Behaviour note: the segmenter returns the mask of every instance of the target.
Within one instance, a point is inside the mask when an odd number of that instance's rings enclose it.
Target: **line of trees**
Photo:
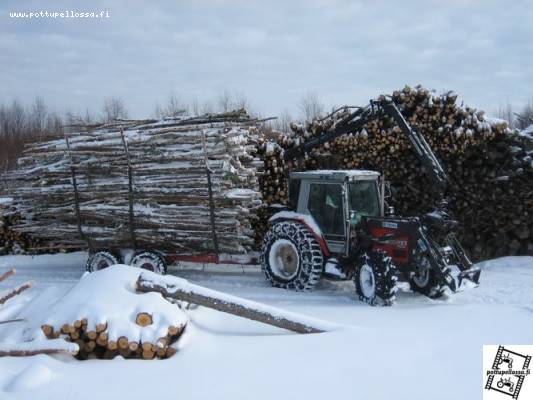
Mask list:
[[[514,129],[523,130],[533,124],[533,96],[526,105],[517,110],[508,102],[501,105],[496,112],[497,117],[507,121],[510,127]]]

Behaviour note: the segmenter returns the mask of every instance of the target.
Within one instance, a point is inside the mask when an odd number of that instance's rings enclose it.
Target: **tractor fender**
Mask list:
[[[331,255],[327,243],[322,233],[320,228],[311,215],[305,214],[289,211],[282,211],[273,215],[269,220],[269,224],[274,224],[283,221],[296,221],[302,224],[307,227],[312,234],[319,245],[324,256],[329,258]]]

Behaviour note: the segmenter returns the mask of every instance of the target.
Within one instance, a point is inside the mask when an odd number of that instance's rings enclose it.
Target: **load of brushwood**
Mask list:
[[[257,157],[257,121],[241,111],[222,114],[137,121],[119,120],[105,125],[76,127],[80,131],[45,142],[29,145],[19,163],[19,168],[5,176],[14,205],[21,217],[14,225],[15,230],[40,240],[42,249],[64,249],[85,247],[87,243],[94,248],[125,247],[155,248],[184,254],[207,253],[215,250],[215,236],[221,253],[246,253],[254,243],[254,232],[251,225],[255,216],[255,210],[261,203],[257,174],[263,164]]]
[[[460,223],[459,234],[461,241],[475,259],[484,259],[504,255],[533,254],[533,166],[530,139],[510,130],[505,121],[489,118],[474,108],[457,104],[457,96],[451,92],[439,95],[420,86],[413,88],[407,87],[392,94],[392,98],[410,125],[424,136],[440,161],[449,177],[450,208]],[[260,182],[264,200],[269,205],[286,204],[288,199],[286,170],[341,169],[368,169],[382,172],[391,183],[393,190],[392,203],[398,215],[417,215],[431,209],[436,200],[424,171],[409,142],[391,118],[383,117],[367,123],[363,129],[341,136],[310,151],[302,159],[283,162],[283,151],[317,137],[349,111],[342,109],[325,118],[308,122],[304,125],[291,124],[292,133],[278,135],[274,143],[264,140],[260,145],[260,153],[265,163],[265,172]],[[262,208],[260,229],[265,229],[269,209]]]

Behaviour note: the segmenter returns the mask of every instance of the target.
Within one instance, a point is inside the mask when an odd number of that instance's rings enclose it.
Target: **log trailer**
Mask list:
[[[283,153],[286,162],[299,158],[314,148],[341,136],[361,129],[367,122],[383,116],[391,117],[410,141],[431,183],[431,187],[441,200],[432,212],[416,217],[398,217],[386,206],[385,195],[386,184],[378,172],[360,170],[289,172],[289,205],[270,218],[270,228],[264,238],[259,259],[264,274],[274,287],[297,290],[312,290],[323,276],[338,279],[353,279],[359,299],[373,305],[389,305],[393,303],[400,279],[409,282],[413,290],[432,298],[439,298],[448,287],[454,293],[465,278],[478,285],[481,270],[474,267],[454,234],[457,223],[448,213],[446,197],[448,178],[424,137],[410,127],[392,100],[382,96],[365,107],[359,107],[338,120],[317,138]],[[240,258],[211,255],[190,256],[164,255],[154,250],[147,249],[122,258],[127,264],[165,274],[167,262],[186,261],[206,263],[237,264],[258,263],[252,256]],[[92,272],[121,261],[117,251],[104,250],[91,252],[86,269]],[[458,266],[459,272],[455,277],[451,270],[453,265]]]

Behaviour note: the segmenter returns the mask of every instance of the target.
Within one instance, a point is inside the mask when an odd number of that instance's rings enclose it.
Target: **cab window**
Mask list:
[[[349,182],[348,189],[350,212],[355,216],[351,220],[351,225],[356,225],[360,223],[362,216],[379,216],[380,212],[379,197],[376,183],[373,181],[358,181],[354,182]]]
[[[338,184],[311,184],[309,194],[308,209],[322,231],[324,235],[344,235],[344,211],[342,199],[342,185]]]

